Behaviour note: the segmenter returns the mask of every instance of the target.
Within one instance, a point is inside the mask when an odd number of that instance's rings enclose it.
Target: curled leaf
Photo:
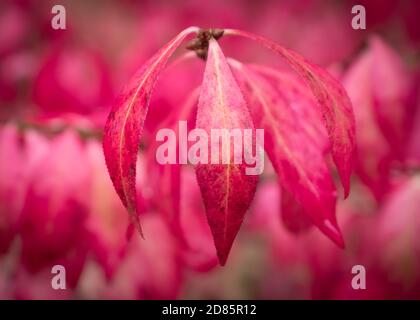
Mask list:
[[[344,193],[347,198],[350,187],[350,178],[353,165],[353,157],[355,146],[355,121],[350,100],[342,85],[327,72],[318,66],[309,62],[294,51],[285,48],[266,38],[247,32],[239,30],[229,29],[225,31],[225,35],[238,35],[255,41],[281,55],[289,64],[305,81],[309,86],[317,100],[320,112],[323,117],[324,123],[330,138],[333,159],[337,167],[344,189]]]
[[[104,132],[103,145],[104,153],[108,170],[114,186],[120,198],[124,205],[128,210],[132,222],[140,233],[142,233],[138,217],[136,198],[136,163],[139,144],[148,108],[149,99],[153,88],[160,73],[165,66],[168,60],[187,35],[198,30],[192,27],[184,30],[162,48],[139,70],[119,97],[108,117]]]
[[[245,214],[253,198],[259,177],[252,175],[246,175],[246,163],[237,164],[232,160],[238,155],[233,147],[221,152],[222,157],[227,156],[229,160],[226,164],[196,164],[196,170],[197,180],[204,200],[207,216],[214,240],[220,264],[224,265],[234,240],[241,225]],[[210,40],[209,46],[208,57],[199,99],[197,115],[196,127],[204,130],[211,137],[211,129],[254,129],[253,123],[240,89],[234,78],[229,66],[219,46],[215,40]]]
[[[290,210],[294,212],[282,212],[283,218],[290,219],[288,226],[295,231],[305,227],[307,223],[298,219],[304,213],[323,232],[342,248],[343,242],[336,220],[335,213],[336,193],[333,181],[324,158],[325,133],[317,131],[316,114],[311,113],[314,101],[305,99],[301,94],[297,95],[291,85],[284,83],[282,91],[275,90],[273,86],[267,79],[236,61],[232,61],[231,65],[237,70],[236,75],[250,109],[255,125],[265,129],[265,149],[280,179],[284,196],[282,210]],[[296,220],[303,223],[298,224]]]

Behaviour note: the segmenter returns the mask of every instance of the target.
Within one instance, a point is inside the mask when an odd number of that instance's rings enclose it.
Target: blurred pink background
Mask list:
[[[419,87],[420,3],[416,1],[326,1],[314,0],[292,1],[79,1],[59,1],[66,8],[67,30],[53,30],[51,8],[57,1],[7,0],[0,3],[0,299],[180,299],[185,298],[234,299],[333,299],[420,298],[420,154],[420,102]],[[135,235],[127,242],[126,235],[128,216],[113,188],[106,169],[101,146],[102,129],[114,98],[138,67],[173,36],[189,25],[203,27],[238,28],[266,36],[326,68],[342,82],[352,100],[357,124],[357,156],[349,200],[339,196],[337,214],[346,244],[346,250],[340,249],[314,228],[302,234],[290,233],[283,224],[280,210],[281,194],[269,162],[225,268],[218,266],[215,251],[192,166],[182,167],[181,200],[181,238],[165,217],[153,176],[139,161],[138,187],[143,191],[139,198],[146,241]],[[204,62],[195,59],[167,70],[157,85],[151,100],[140,160],[155,128],[170,111],[179,107],[202,80]],[[252,43],[232,38],[221,38],[220,43],[226,55],[245,62],[281,67],[278,57]],[[367,12],[367,30],[352,30],[351,7],[363,3]],[[66,267],[67,290],[51,289],[51,267],[57,263]],[[365,265],[367,290],[353,290],[351,286],[353,265]]]

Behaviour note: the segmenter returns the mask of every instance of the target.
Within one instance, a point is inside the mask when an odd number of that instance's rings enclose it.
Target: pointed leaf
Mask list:
[[[229,153],[229,164],[197,164],[196,169],[197,180],[201,190],[206,210],[208,220],[213,236],[220,264],[224,265],[234,240],[243,220],[245,214],[253,198],[258,180],[258,176],[246,175],[246,165],[233,163],[235,149],[231,147]],[[199,100],[196,127],[204,129],[210,138],[211,129],[253,129],[253,124],[244,99],[224,56],[219,46],[215,40],[210,40],[209,50],[204,77]]]
[[[296,95],[291,88],[287,88],[281,92],[275,90],[269,81],[250,69],[232,60],[231,65],[237,70],[236,75],[251,111],[255,125],[265,130],[265,149],[278,175],[283,188],[286,192],[286,196],[290,194],[293,199],[288,201],[298,202],[297,207],[302,206],[307,216],[328,236],[340,246],[343,246],[343,241],[336,222],[335,213],[336,192],[334,184],[325,161],[322,146],[325,142],[325,137],[321,132],[317,132],[312,122],[317,116],[312,113],[312,106],[315,102]]]
[[[127,208],[132,220],[138,231],[142,234],[137,212],[135,179],[136,175],[136,162],[140,138],[148,108],[148,104],[153,87],[160,73],[173,53],[188,34],[197,31],[195,27],[185,29],[167,44],[157,53],[139,70],[119,97],[108,117],[104,132],[103,147],[108,170],[116,190],[125,207]]]
[[[318,102],[319,108],[324,120],[325,126],[329,134],[333,158],[338,170],[344,189],[345,198],[348,196],[350,185],[350,178],[353,165],[353,156],[355,145],[355,122],[351,102],[342,86],[327,72],[318,66],[309,62],[294,51],[285,48],[266,38],[254,34],[239,30],[227,29],[224,34],[238,35],[255,41],[281,55],[290,65],[305,81],[311,89]]]
[[[292,74],[276,70],[271,68],[258,65],[253,65],[249,67],[258,74],[265,77],[273,86],[290,103],[287,105],[298,117],[299,125],[291,128],[301,128],[303,133],[302,136],[317,137],[310,142],[313,149],[318,148],[320,153],[328,151],[328,137],[323,124],[313,107],[316,102],[313,99],[313,95],[307,87],[305,83]],[[304,207],[284,186],[281,190],[281,212],[283,223],[288,230],[295,233],[299,233],[308,229],[313,225]]]

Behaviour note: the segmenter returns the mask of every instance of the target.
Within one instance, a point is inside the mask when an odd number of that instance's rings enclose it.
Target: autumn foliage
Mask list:
[[[211,298],[327,299],[420,298],[420,244],[417,233],[420,229],[420,127],[419,62],[418,5],[413,1],[362,2],[370,14],[366,31],[351,28],[351,1],[335,2],[311,1],[224,2],[216,1],[199,4],[194,1],[154,2],[104,1],[102,9],[92,12],[84,1],[65,4],[70,14],[67,31],[50,29],[51,2],[5,1],[0,10],[0,46],[0,298],[15,299],[127,298],[132,299]],[[264,145],[249,144],[250,152],[265,159],[262,175],[247,175],[246,164],[233,161],[244,156],[232,148],[220,151],[227,163],[189,163],[184,159],[174,164],[161,164],[155,159],[162,141],[156,138],[161,128],[172,129],[178,137],[174,144],[178,161],[183,157],[181,150],[194,144],[183,135],[197,129],[209,135],[212,129],[264,129]],[[55,264],[66,267],[66,290],[51,289],[51,269]],[[367,290],[354,290],[351,285],[354,265],[363,265],[367,271]],[[185,133],[179,126],[186,122]]]

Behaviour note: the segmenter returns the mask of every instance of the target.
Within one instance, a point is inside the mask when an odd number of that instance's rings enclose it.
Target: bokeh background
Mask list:
[[[255,299],[319,299],[420,298],[420,103],[419,88],[420,2],[384,0],[338,1],[225,1],[133,1],[58,1],[66,7],[67,30],[51,29],[51,8],[57,1],[3,0],[0,4],[0,298],[5,299],[157,299],[208,298]],[[346,250],[340,249],[314,228],[302,234],[290,233],[283,223],[280,210],[281,194],[274,174],[268,162],[254,200],[225,267],[218,266],[194,173],[190,166],[183,166],[181,188],[181,241],[162,212],[155,178],[139,163],[138,187],[143,191],[139,197],[146,240],[134,235],[129,242],[126,237],[128,217],[114,191],[105,166],[101,144],[102,128],[115,97],[134,72],[145,60],[178,32],[189,25],[239,28],[266,36],[298,52],[332,72],[343,83],[353,102],[357,125],[357,159],[349,198],[344,201],[341,192],[337,206],[338,219],[346,244]],[[148,144],[147,137],[172,109],[177,108],[201,82],[204,63],[196,59],[188,63],[181,63],[165,72],[152,97],[140,161]],[[278,57],[247,41],[224,37],[220,42],[226,54],[242,61],[275,66],[280,65]],[[363,4],[367,12],[367,30],[353,30],[351,9],[354,4]],[[66,266],[67,290],[53,290],[51,268],[57,264]],[[353,265],[363,265],[366,269],[366,290],[352,290]]]

